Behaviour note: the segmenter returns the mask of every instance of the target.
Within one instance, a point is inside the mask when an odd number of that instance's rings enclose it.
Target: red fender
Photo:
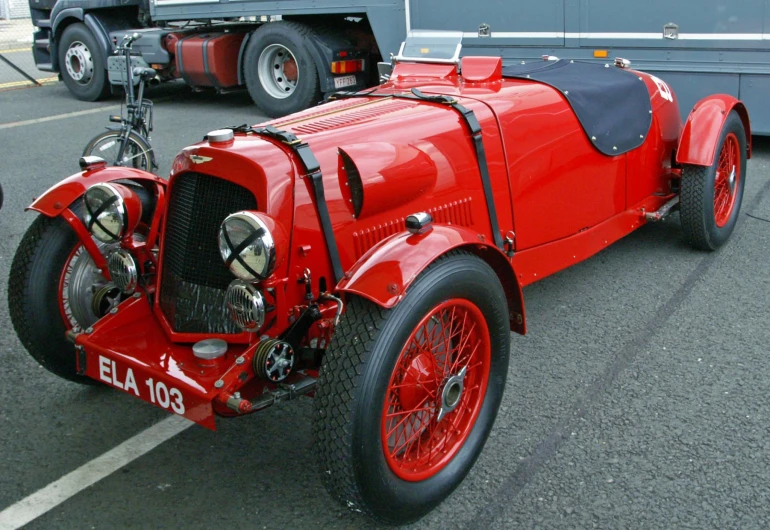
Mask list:
[[[120,180],[146,181],[165,187],[166,181],[150,173],[137,169],[121,167],[104,167],[75,174],[62,180],[50,188],[33,202],[27,209],[38,212],[49,217],[54,217],[60,215],[78,198],[83,195],[88,188],[94,184]]]
[[[421,272],[442,255],[452,250],[461,248],[479,256],[495,270],[505,290],[508,299],[511,330],[525,335],[526,327],[523,294],[508,257],[495,247],[480,240],[479,234],[464,227],[441,225],[435,225],[426,234],[416,235],[405,232],[396,234],[380,242],[362,256],[336,288],[341,292],[359,295],[385,308],[392,308],[401,300],[409,287]]]
[[[751,133],[749,116],[744,104],[732,96],[723,94],[717,94],[702,99],[695,105],[688,118],[680,137],[676,158],[677,163],[682,164],[705,166],[711,166],[715,158],[718,140],[723,126],[731,111],[735,110],[741,118],[747,137],[747,158],[751,158]]]

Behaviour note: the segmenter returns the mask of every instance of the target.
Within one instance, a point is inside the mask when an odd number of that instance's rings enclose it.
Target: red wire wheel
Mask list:
[[[721,228],[727,224],[731,217],[736,201],[737,191],[741,176],[741,158],[740,145],[738,139],[734,133],[729,133],[725,138],[719,157],[716,176],[714,183],[714,214],[716,225]]]
[[[401,352],[390,379],[382,413],[381,430],[382,445],[388,466],[399,478],[409,481],[421,481],[436,475],[454,458],[473,429],[483,403],[490,372],[491,352],[488,326],[480,309],[469,300],[454,298],[440,303],[424,316],[412,332]]]
[[[710,251],[716,250],[727,242],[737,223],[747,176],[748,136],[743,120],[737,111],[733,109],[726,119],[716,143],[716,153],[710,166],[683,164],[680,191],[680,221],[685,240],[696,249]],[[714,140],[705,138],[701,142],[709,142]]]

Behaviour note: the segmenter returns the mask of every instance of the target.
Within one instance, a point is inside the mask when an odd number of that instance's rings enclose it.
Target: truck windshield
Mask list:
[[[462,47],[462,32],[456,31],[410,30],[407,35],[406,40],[402,45],[399,53],[396,59],[407,61],[456,63],[459,59],[460,52]]]

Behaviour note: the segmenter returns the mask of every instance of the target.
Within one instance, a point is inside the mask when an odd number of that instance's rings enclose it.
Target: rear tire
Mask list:
[[[116,166],[131,167],[150,172],[157,168],[154,152],[152,148],[145,138],[132,131],[127,140],[128,144],[124,152],[122,163],[118,163],[117,157],[119,152],[121,132],[108,130],[97,135],[85,147],[82,156],[98,156],[106,160],[108,164]]]
[[[736,112],[732,111],[726,120],[720,135],[713,164],[708,167],[689,165],[683,166],[680,199],[680,217],[682,229],[685,239],[693,248],[701,250],[715,250],[724,244],[733,232],[741,206],[746,176],[747,139],[742,121]]]
[[[389,311],[361,297],[349,296],[347,309],[323,361],[314,401],[314,432],[322,479],[331,495],[348,508],[366,513],[387,524],[404,524],[417,520],[441,503],[461,482],[478,458],[493,424],[504,391],[510,344],[507,304],[499,279],[487,264],[475,256],[458,252],[440,258],[419,276],[399,305]],[[452,387],[462,373],[462,384]],[[453,407],[446,400],[455,399]]]
[[[275,118],[303,110],[317,103],[321,98],[318,73],[314,62],[308,50],[313,31],[309,26],[295,22],[281,21],[266,24],[254,31],[247,45],[243,61],[246,85],[253,100],[266,115]]]
[[[59,42],[59,70],[65,84],[72,94],[78,99],[86,101],[96,101],[107,97],[110,93],[110,85],[108,81],[104,53],[96,38],[84,23],[73,23],[65,29]]]

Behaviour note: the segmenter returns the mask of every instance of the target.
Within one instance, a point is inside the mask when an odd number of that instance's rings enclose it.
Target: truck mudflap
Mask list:
[[[75,335],[78,372],[172,413],[177,414],[215,431],[215,410],[222,410],[223,396],[230,396],[232,391],[254,376],[249,364],[242,359],[247,345],[230,344],[225,355],[215,361],[197,359],[193,354],[191,345],[173,343],[169,341],[145,294],[138,292],[100,320],[91,328]]]

